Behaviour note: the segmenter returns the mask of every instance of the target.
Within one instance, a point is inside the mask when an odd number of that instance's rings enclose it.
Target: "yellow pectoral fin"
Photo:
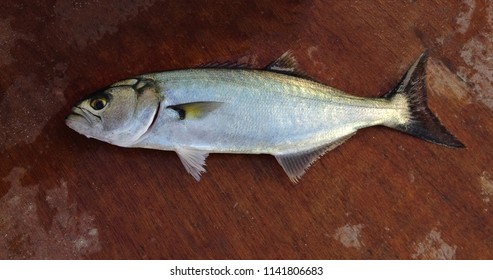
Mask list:
[[[180,120],[201,118],[205,116],[209,113],[215,110],[221,106],[223,102],[207,101],[205,102],[196,102],[173,105],[166,107],[174,110],[178,113]]]

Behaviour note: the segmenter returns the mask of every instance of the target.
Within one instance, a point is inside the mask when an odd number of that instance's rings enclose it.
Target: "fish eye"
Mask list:
[[[96,97],[90,101],[90,106],[95,110],[100,110],[104,108],[107,104],[107,99],[104,97]]]

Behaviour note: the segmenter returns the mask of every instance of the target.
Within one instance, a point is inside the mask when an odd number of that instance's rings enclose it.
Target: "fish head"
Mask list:
[[[162,99],[156,84],[153,80],[136,78],[120,81],[94,93],[87,98],[79,102],[72,107],[72,112],[67,117],[65,121],[70,128],[90,138],[93,138],[116,145],[126,147],[130,146],[138,141],[143,134],[151,127],[158,113],[160,104]]]

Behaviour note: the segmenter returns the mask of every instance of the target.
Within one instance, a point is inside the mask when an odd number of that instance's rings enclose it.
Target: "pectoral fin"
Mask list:
[[[205,102],[198,102],[186,103],[168,106],[167,108],[174,110],[178,113],[180,120],[191,119],[201,118],[220,107],[223,102],[207,101]]]
[[[275,155],[275,157],[293,183],[297,183],[299,179],[312,164],[328,151],[332,150],[341,144],[355,134],[355,132],[350,134],[343,137],[339,138],[328,144],[323,146],[310,149],[294,153],[284,154]]]
[[[176,152],[185,168],[188,173],[191,174],[198,182],[200,179],[201,173],[206,172],[204,167],[205,163],[208,153],[203,151],[185,148],[177,148]]]

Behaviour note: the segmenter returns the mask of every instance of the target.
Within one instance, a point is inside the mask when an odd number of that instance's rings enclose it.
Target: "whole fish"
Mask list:
[[[198,181],[204,170],[205,160],[209,153],[270,154],[274,156],[292,181],[296,183],[310,165],[325,153],[333,149],[355,134],[358,129],[372,126],[383,125],[438,144],[453,147],[465,147],[445,129],[429,109],[426,102],[425,67],[428,52],[423,53],[409,69],[394,89],[379,98],[364,98],[349,95],[339,90],[312,80],[299,70],[296,59],[288,52],[262,70],[225,68],[225,67],[176,70],[142,75],[115,83],[97,92],[75,105],[65,121],[68,126],[83,135],[123,147],[134,147],[175,151],[188,172]]]

